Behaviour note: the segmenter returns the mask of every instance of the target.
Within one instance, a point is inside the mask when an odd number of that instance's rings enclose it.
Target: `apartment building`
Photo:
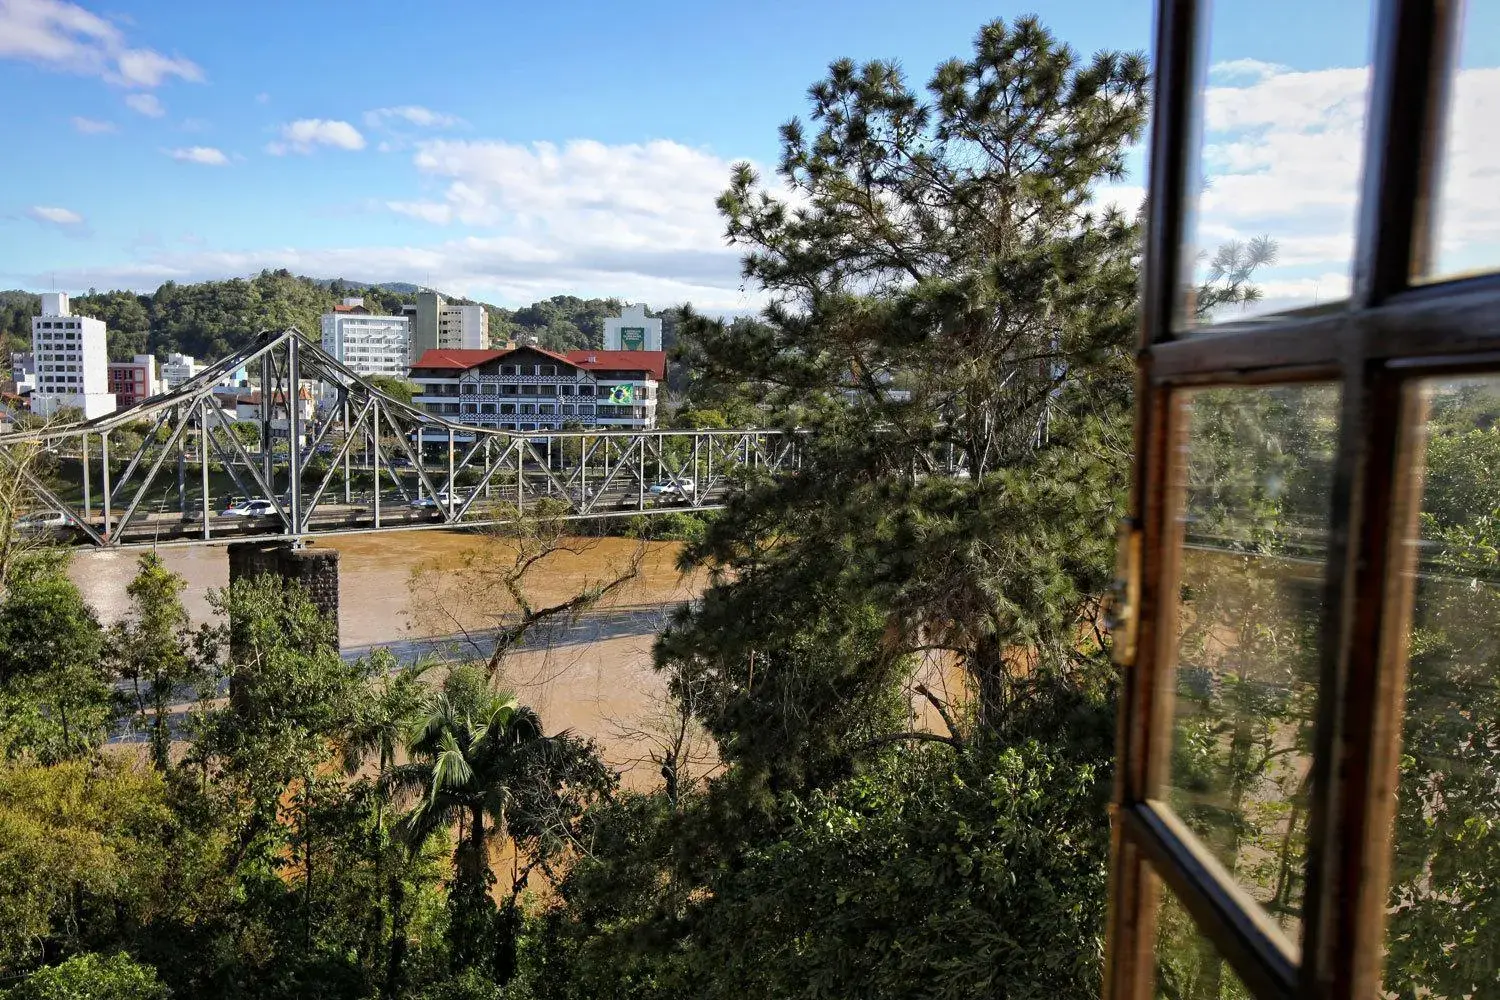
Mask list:
[[[411,336],[411,320],[406,316],[371,315],[361,297],[346,298],[329,313],[321,316],[321,347],[360,376],[381,375],[405,376],[410,366]]]
[[[197,375],[202,367],[193,356],[177,353],[171,353],[161,365],[161,378],[167,389],[175,389],[181,384]]]
[[[32,411],[49,418],[65,407],[77,408],[89,419],[112,413],[116,407],[115,397],[108,390],[107,328],[104,322],[93,318],[71,316],[67,293],[51,292],[42,294],[42,315],[32,318],[32,352],[36,366],[36,388],[32,395]]]
[[[650,429],[656,425],[660,389],[665,380],[666,355],[659,351],[575,351],[565,355],[530,346],[499,350],[429,350],[419,357],[408,376],[419,388],[413,402],[430,413],[458,423],[509,431],[545,431],[573,424],[602,429]]]
[[[131,361],[109,362],[107,368],[107,383],[109,391],[115,395],[118,408],[126,408],[164,391],[164,383],[159,374],[157,359],[152,354],[134,355]]]
[[[412,357],[419,358],[427,351],[437,349],[464,350],[489,350],[488,315],[482,306],[477,304],[450,304],[439,294],[429,291],[418,292],[416,303],[403,306],[403,315],[410,320],[410,348]]]

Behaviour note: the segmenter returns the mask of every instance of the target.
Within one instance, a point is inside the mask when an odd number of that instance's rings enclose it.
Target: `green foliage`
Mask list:
[[[167,569],[154,552],[140,556],[138,574],[126,588],[131,601],[130,614],[109,630],[109,654],[115,676],[129,684],[127,704],[137,726],[148,729],[153,762],[162,771],[169,766],[171,706],[181,698],[184,688],[207,680],[207,672],[194,652],[192,624],[180,598],[187,582]]]
[[[455,850],[455,878],[450,891],[450,940],[454,970],[480,969],[506,983],[516,972],[517,898],[535,867],[545,868],[571,847],[579,818],[594,798],[612,791],[615,780],[601,762],[594,744],[565,733],[545,737],[540,717],[507,695],[489,691],[482,672],[470,667],[453,671],[412,729],[414,736],[406,750],[412,762],[387,769],[382,781],[397,797],[416,800],[397,828],[403,840],[415,851],[436,834],[457,826],[463,831]],[[513,878],[504,905],[497,911],[489,898],[494,875],[489,866],[491,838],[509,838],[529,861]]]
[[[368,379],[374,387],[381,392],[401,402],[410,404],[416,392],[417,388],[415,384],[406,379],[387,375],[374,375]]]
[[[135,962],[121,953],[106,957],[96,954],[80,955],[58,965],[38,970],[19,985],[3,994],[6,1000],[166,1000],[171,993],[158,978],[155,968]]]
[[[47,762],[92,754],[103,741],[114,716],[103,658],[104,634],[95,615],[66,574],[66,557],[41,551],[13,566],[9,587],[0,606],[0,716],[0,739],[6,757],[27,756]]]

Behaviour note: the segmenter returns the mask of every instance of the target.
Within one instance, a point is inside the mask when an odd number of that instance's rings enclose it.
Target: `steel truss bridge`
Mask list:
[[[745,469],[782,473],[798,464],[796,436],[773,430],[624,431],[594,430],[511,432],[455,423],[388,396],[293,329],[261,333],[254,344],[214,364],[177,388],[101,418],[0,434],[0,479],[10,478],[29,513],[22,524],[83,544],[110,548],[221,542],[249,538],[294,540],[316,535],[506,524],[532,514],[578,519],[718,509]],[[259,375],[259,401],[251,420],[231,421],[215,399],[214,389],[240,368]],[[227,516],[222,512],[236,499],[265,499],[272,508],[263,516]],[[324,403],[311,419],[302,412],[301,389],[309,379],[322,383]]]

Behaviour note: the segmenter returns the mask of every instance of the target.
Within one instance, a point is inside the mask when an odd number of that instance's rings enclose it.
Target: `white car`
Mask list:
[[[674,481],[655,483],[648,488],[648,494],[654,497],[686,497],[692,495],[695,485],[692,479],[678,479]]]
[[[66,515],[59,511],[52,510],[31,513],[16,519],[16,528],[23,532],[36,532],[53,531],[67,527],[71,521]]]
[[[263,499],[253,499],[235,502],[222,513],[224,517],[246,517],[250,518],[271,516],[277,513],[275,505],[271,501]]]
[[[424,496],[413,499],[408,505],[411,510],[433,510],[440,507],[444,508],[448,507],[449,496],[447,491],[440,491],[436,497]],[[460,506],[465,498],[457,495],[454,500],[455,507]]]

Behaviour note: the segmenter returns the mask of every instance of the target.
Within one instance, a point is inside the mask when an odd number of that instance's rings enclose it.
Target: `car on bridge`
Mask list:
[[[240,517],[253,518],[271,516],[277,513],[276,506],[269,500],[263,499],[235,500],[222,514],[226,517]]]
[[[18,530],[23,533],[30,534],[56,533],[69,527],[71,523],[69,517],[60,511],[50,510],[30,513],[18,518],[15,523]]]
[[[647,493],[654,498],[673,499],[686,499],[691,497],[696,486],[692,479],[680,478],[674,481],[654,483],[648,488]]]
[[[429,496],[421,496],[412,500],[408,505],[411,510],[434,510],[440,507],[447,508],[449,500],[448,491],[442,490],[435,497]],[[456,507],[461,505],[467,497],[463,494],[454,495],[453,503]]]

